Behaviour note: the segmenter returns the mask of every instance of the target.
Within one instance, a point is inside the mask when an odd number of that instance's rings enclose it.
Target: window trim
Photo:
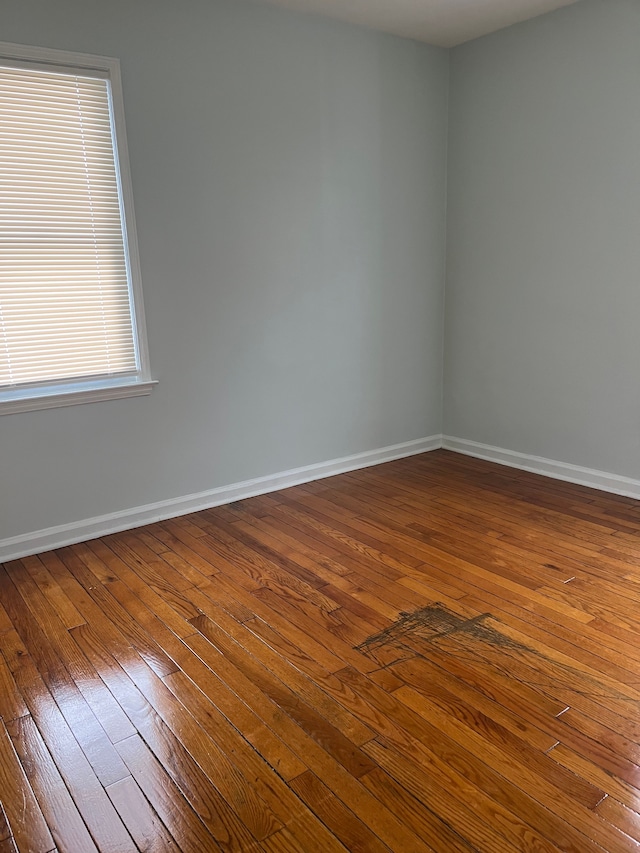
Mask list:
[[[94,377],[56,382],[31,383],[19,387],[0,389],[0,415],[66,406],[103,400],[149,394],[157,382],[151,378],[142,287],[125,122],[124,103],[119,60],[115,58],[39,47],[0,42],[0,65],[3,60],[58,66],[62,69],[103,73],[110,83],[113,124],[114,148],[121,199],[121,212],[123,220],[123,233],[130,285],[130,307],[133,323],[134,339],[139,365],[137,373],[123,376]]]

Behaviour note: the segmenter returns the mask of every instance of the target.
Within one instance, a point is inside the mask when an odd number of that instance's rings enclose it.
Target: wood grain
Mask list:
[[[640,503],[438,450],[0,565],[0,853],[191,853],[201,851],[296,853],[554,853],[626,853],[640,848]]]

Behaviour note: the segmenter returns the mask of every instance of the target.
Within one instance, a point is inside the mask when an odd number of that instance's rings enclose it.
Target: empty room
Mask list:
[[[0,0],[0,853],[604,853],[640,850],[640,0]]]

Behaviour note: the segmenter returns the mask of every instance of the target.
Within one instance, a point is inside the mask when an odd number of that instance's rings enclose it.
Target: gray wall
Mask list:
[[[159,383],[152,396],[0,417],[0,539],[441,432],[441,404],[448,53],[403,40],[237,0],[1,0],[0,39],[121,58],[152,370]]]
[[[452,54],[449,168],[448,243],[445,378],[445,432],[450,435],[636,478],[640,477],[640,9],[638,0],[584,0],[576,5],[456,49]]]

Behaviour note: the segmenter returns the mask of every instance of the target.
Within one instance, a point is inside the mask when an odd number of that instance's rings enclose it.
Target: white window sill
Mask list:
[[[125,379],[100,381],[91,381],[73,384],[64,384],[0,391],[0,415],[53,408],[150,394],[157,381],[129,378]]]

